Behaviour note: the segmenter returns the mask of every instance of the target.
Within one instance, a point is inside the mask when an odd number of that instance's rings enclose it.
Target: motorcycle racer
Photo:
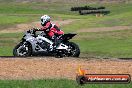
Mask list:
[[[42,28],[33,28],[29,30],[26,31],[23,36],[20,42],[14,47],[13,51],[13,55],[16,56],[37,56],[42,55],[44,56],[49,55],[53,56],[52,55],[56,57],[61,57],[65,56],[70,57],[68,56],[73,57],[79,57],[80,53],[80,51],[79,47],[76,43],[68,41],[71,39],[77,34],[73,33],[70,33],[64,34],[64,32],[59,29],[58,26],[50,22],[50,17],[47,15],[43,15],[41,18],[41,22]],[[42,31],[40,32],[36,33],[38,32],[35,31]]]
[[[46,15],[42,15],[44,16],[41,16],[41,21],[40,19],[42,27],[40,30],[43,30],[50,38],[54,43],[53,45],[55,49],[56,45],[57,47],[59,40],[58,42],[57,36],[63,35],[65,33],[61,30],[60,30],[56,24],[51,23],[50,18],[51,20],[50,16]]]

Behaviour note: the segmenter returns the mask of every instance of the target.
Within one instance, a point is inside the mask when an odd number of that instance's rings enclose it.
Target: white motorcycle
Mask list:
[[[43,31],[37,35],[35,31],[32,29],[27,31],[26,32],[21,40],[21,41],[18,45],[17,44],[13,50],[13,55],[16,56],[48,56],[46,55],[50,56],[65,57],[63,56],[70,57],[79,57],[80,53],[80,50],[78,45],[73,42],[69,42],[69,40],[73,38],[76,34],[72,34],[72,33],[65,34],[61,36],[59,36],[57,37],[60,42],[58,46],[57,46],[54,51],[53,46],[53,41],[49,38],[48,37]]]

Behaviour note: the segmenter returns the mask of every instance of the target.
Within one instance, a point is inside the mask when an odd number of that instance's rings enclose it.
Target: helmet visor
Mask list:
[[[43,22],[43,19],[41,19],[41,22]]]

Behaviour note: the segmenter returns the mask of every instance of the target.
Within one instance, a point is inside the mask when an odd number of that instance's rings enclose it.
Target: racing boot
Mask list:
[[[53,45],[53,51],[55,51],[57,47],[60,43],[60,42],[55,35],[54,37],[53,35],[52,40],[54,42]]]

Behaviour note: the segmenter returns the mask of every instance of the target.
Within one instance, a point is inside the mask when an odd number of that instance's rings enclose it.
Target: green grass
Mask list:
[[[98,18],[95,18],[97,17],[90,15],[92,16],[81,16],[76,12],[71,12],[70,9],[72,6],[76,6],[76,4],[71,3],[63,4],[58,2],[56,3],[41,3],[37,2],[31,3],[18,3],[12,2],[6,3],[8,2],[4,2],[0,3],[0,26],[3,27],[1,26],[7,27],[5,26],[16,24],[28,22],[34,21],[38,21],[41,15],[45,14],[49,14],[53,19],[54,20],[58,18],[65,19],[80,19],[71,25],[73,25],[73,28],[72,26],[64,28],[64,29],[68,29],[69,28],[74,30],[75,29],[85,28],[94,27],[99,27],[114,26],[127,25],[131,25],[132,21],[132,15],[131,17],[132,11],[131,12],[132,4],[132,3],[126,4],[107,4],[103,5],[101,4],[97,6],[106,6],[111,12],[111,14],[110,15]],[[95,5],[91,5],[90,3],[91,6],[95,6],[98,7]]]
[[[121,26],[131,26],[132,22],[132,15],[131,17],[132,12],[131,7],[132,9],[132,5],[131,3],[129,4],[107,4],[102,6],[106,6],[111,12],[110,14],[103,17],[95,17],[94,15],[90,15],[80,16],[77,15],[73,17],[70,18],[75,19],[79,19],[71,24],[73,25],[65,25],[63,28],[62,26],[63,30],[65,30],[67,32],[73,31],[75,32],[76,30],[85,29],[91,28],[106,27]],[[94,4],[93,6],[95,6]]]
[[[87,53],[89,57],[90,56],[94,56],[109,57],[118,57],[116,58],[123,57],[132,57],[132,53],[131,55],[132,49],[132,42],[129,41],[132,41],[132,39],[122,40],[124,39],[120,40],[120,39],[105,38],[103,39],[87,40],[80,40],[74,41],[78,43],[81,49],[82,53]]]
[[[132,30],[123,30],[121,31],[104,32],[90,33],[81,33],[77,35],[79,36],[74,39],[73,40],[77,43],[78,43],[81,49],[81,53],[82,52],[88,55],[89,56],[93,56],[110,57],[118,57],[116,58],[123,57],[132,57],[132,53],[131,55],[132,49]]]
[[[4,30],[5,28],[15,26],[15,24],[25,23],[39,20],[41,15],[45,14],[49,14],[52,18],[52,20],[56,20],[60,19],[60,18],[64,20],[67,19],[77,19],[76,21],[71,24],[62,26],[60,28],[66,32],[76,32],[77,30],[84,29],[100,27],[104,27],[123,26],[131,26],[132,22],[132,15],[131,17],[132,12],[131,7],[132,9],[132,3],[126,4],[102,4],[108,8],[111,12],[112,13],[108,15],[103,17],[96,17],[93,15],[84,15],[86,16],[79,15],[75,12],[70,12],[71,7],[76,5],[76,3],[69,3],[65,4],[59,3],[38,3],[40,2],[34,3],[15,3],[10,1],[12,0],[5,0],[0,3],[0,29]],[[79,37],[77,36],[72,40],[70,41],[73,41],[79,44],[81,50],[81,54],[87,54],[87,56],[91,56],[110,57],[132,57],[132,30],[125,30],[121,31],[104,32],[94,33],[78,33]],[[0,80],[0,88],[132,88],[132,83],[128,84],[89,84],[81,86],[77,85],[76,81],[64,79],[43,79],[41,80]],[[12,56],[12,51],[13,49],[20,40],[22,37],[23,33],[0,33],[0,56]],[[98,5],[93,4],[89,4],[92,6],[96,6]],[[103,6],[101,4],[97,6]],[[82,6],[85,4],[81,4]]]
[[[109,57],[118,57],[116,58],[123,57],[132,57],[132,53],[131,55],[132,49],[132,30],[123,30],[121,31],[104,32],[92,33],[79,33],[78,36],[77,36],[72,40],[70,41],[73,41],[77,43],[80,47],[82,55],[83,54],[87,54],[87,56],[92,56]],[[12,55],[12,51],[14,47],[17,43],[19,43],[20,40],[23,34],[21,33],[7,33],[3,34],[0,34],[0,43],[1,47],[0,48],[0,53],[1,51],[0,55],[5,55],[9,56]]]
[[[0,38],[21,38],[22,37],[24,33],[0,33]]]
[[[23,33],[4,33],[6,34],[3,33],[1,34],[0,35],[0,56],[12,56],[13,54],[13,49],[15,46],[15,45],[19,43],[21,38],[22,38]]]
[[[13,56],[13,50],[14,46],[10,45],[11,46],[7,45],[9,46],[4,46],[0,45],[0,56]]]
[[[15,24],[23,23],[28,22],[34,21],[38,21],[41,15],[45,14],[49,14],[52,18],[52,20],[56,20],[61,19],[65,20],[66,19],[77,19],[71,24],[61,26],[61,29],[65,31],[65,33],[70,32],[75,32],[79,30],[84,29],[102,27],[124,26],[131,26],[132,22],[132,15],[131,17],[132,12],[131,7],[132,9],[132,3],[124,4],[98,4],[100,5],[92,4],[89,5],[93,6],[104,6],[112,12],[108,15],[103,17],[96,17],[93,15],[78,15],[78,13],[74,12],[70,12],[70,8],[73,6],[76,6],[76,4],[70,3],[62,4],[61,2],[53,3],[42,3],[38,2],[28,3],[19,3],[11,2],[7,1],[10,3],[6,3],[4,2],[0,3],[0,29],[4,29],[6,27],[15,26]],[[132,57],[132,45],[131,47],[132,41],[132,32],[131,30],[128,30],[124,31],[117,31],[109,32],[89,33],[78,33],[79,37],[76,37],[72,40],[79,44],[80,48],[81,48],[81,52],[91,56],[98,56],[105,57],[103,56],[110,57]],[[22,36],[22,33],[17,34],[15,33],[7,33],[9,34],[3,33],[5,34],[0,34],[0,56],[3,55],[12,55],[12,50],[14,46],[18,43]],[[86,4],[81,4],[82,6]],[[5,48],[4,50],[2,49]],[[6,51],[7,53],[4,52]]]
[[[72,6],[77,5],[74,3],[75,4],[71,3],[67,3],[59,2],[53,3],[39,2],[35,2],[23,3],[19,2],[21,3],[12,2],[6,3],[8,2],[3,2],[1,3],[0,4],[0,14],[22,14],[20,15],[27,14],[31,15],[34,14],[40,14],[38,15],[42,14],[40,15],[45,14],[63,14],[67,15],[72,14],[70,15],[75,15],[75,12],[71,12],[70,9]]]
[[[66,3],[65,6],[66,4],[65,8],[61,8],[63,5],[59,3],[51,3],[53,4],[47,3],[18,3],[12,2],[6,3],[8,2],[3,2],[1,3],[0,4],[0,27],[1,29],[7,27],[11,27],[8,25],[13,25],[21,23],[36,21],[38,21],[39,20],[41,15],[46,14],[47,14],[51,15],[53,19],[55,19],[59,16],[57,15],[55,18],[53,14],[70,14],[68,13],[73,14],[75,13],[70,13],[70,7],[72,6],[69,6],[70,4],[67,5]]]
[[[0,15],[0,28],[1,30],[5,30],[5,28],[11,27],[16,25],[14,24],[18,24],[27,22],[31,22],[32,20],[33,19],[29,16],[12,16],[4,15]]]
[[[72,80],[62,79],[44,79],[42,80],[0,80],[0,87],[3,88],[130,88],[132,87],[132,83],[128,84],[88,84],[82,85],[82,86],[77,84],[76,82]]]

